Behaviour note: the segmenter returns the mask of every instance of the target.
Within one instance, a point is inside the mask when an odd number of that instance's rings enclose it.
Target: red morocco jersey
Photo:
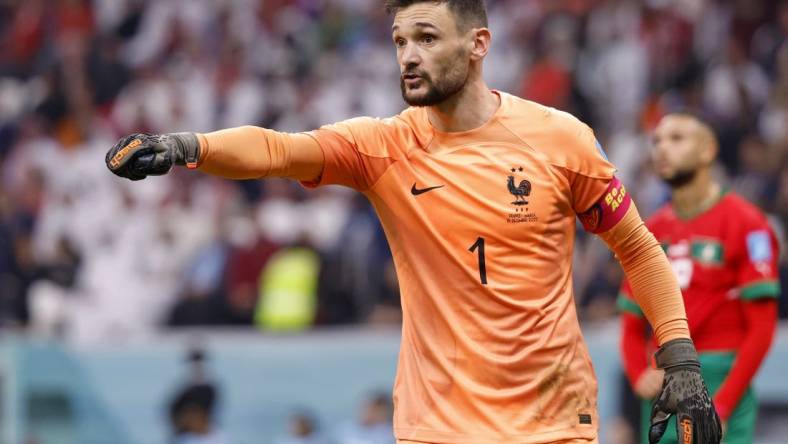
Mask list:
[[[394,429],[398,439],[436,443],[521,444],[597,438],[596,381],[576,317],[571,278],[576,216],[597,202],[610,185],[615,169],[604,157],[590,129],[570,115],[498,91],[502,106],[484,126],[467,132],[443,133],[431,127],[426,108],[411,108],[391,119],[361,118],[326,126],[312,133],[326,156],[321,179],[304,185],[342,184],[363,192],[377,211],[391,248],[400,286],[403,311],[402,339],[394,395],[395,408]]]
[[[691,335],[698,351],[716,351],[737,350],[744,337],[746,324],[741,305],[742,301],[764,298],[777,298],[780,293],[778,274],[778,246],[776,236],[759,209],[736,194],[728,191],[710,208],[701,214],[685,219],[678,216],[671,205],[667,205],[654,214],[646,223],[665,250],[681,287]],[[639,316],[643,314],[631,295],[628,285],[625,281],[618,303],[620,309]]]

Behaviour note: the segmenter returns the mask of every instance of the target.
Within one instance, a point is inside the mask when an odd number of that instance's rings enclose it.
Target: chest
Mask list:
[[[505,243],[516,241],[535,241],[553,231],[574,229],[574,218],[569,199],[569,185],[565,177],[537,153],[528,151],[519,146],[498,143],[494,145],[483,144],[458,148],[433,154],[420,150],[397,162],[376,187],[381,199],[407,230],[426,230],[442,238],[476,239],[479,235]]]
[[[653,230],[655,235],[662,246],[685,295],[690,297],[696,292],[723,292],[735,286],[737,268],[741,253],[735,237],[727,225],[717,220],[709,219],[689,223],[678,221],[663,224]]]

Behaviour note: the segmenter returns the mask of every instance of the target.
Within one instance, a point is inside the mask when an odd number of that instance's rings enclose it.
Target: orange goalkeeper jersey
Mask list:
[[[394,390],[395,415],[393,428],[398,439],[439,443],[518,444],[597,438],[596,380],[576,316],[571,279],[576,214],[585,211],[600,199],[613,177],[614,167],[607,161],[590,128],[568,114],[497,91],[502,106],[484,126],[471,131],[447,134],[432,128],[425,108],[411,108],[390,119],[359,118],[324,127],[310,134],[319,142],[326,161],[319,181],[303,185],[341,184],[363,192],[375,207],[391,247],[400,286],[404,317],[398,370]]]

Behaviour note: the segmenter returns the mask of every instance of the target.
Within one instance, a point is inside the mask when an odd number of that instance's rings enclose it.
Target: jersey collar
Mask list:
[[[709,200],[709,202],[692,212],[685,213],[679,212],[675,206],[671,205],[673,212],[678,219],[685,221],[689,221],[694,219],[706,213],[712,209],[718,204],[722,201],[722,200],[730,191],[728,187],[721,187],[720,192],[714,199]]]

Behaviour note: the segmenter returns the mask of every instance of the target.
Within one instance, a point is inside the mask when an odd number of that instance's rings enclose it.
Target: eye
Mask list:
[[[434,43],[435,39],[436,38],[432,35],[426,34],[421,38],[422,42],[426,44],[430,44]]]
[[[406,46],[406,42],[405,39],[401,38],[395,38],[394,41],[395,46],[398,48],[402,48]]]

